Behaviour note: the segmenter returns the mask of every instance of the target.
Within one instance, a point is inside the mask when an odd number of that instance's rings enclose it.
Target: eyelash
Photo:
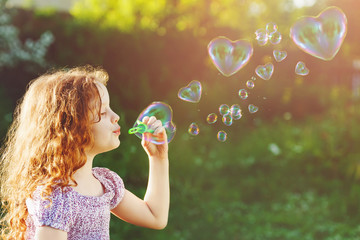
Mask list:
[[[102,112],[101,115],[105,115],[106,113],[107,112]]]

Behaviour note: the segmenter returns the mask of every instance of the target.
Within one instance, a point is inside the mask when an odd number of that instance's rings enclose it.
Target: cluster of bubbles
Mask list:
[[[345,15],[342,10],[336,7],[329,7],[321,12],[317,17],[304,17],[295,22],[290,30],[290,36],[294,43],[303,51],[313,56],[326,61],[332,60],[340,49],[346,35],[347,29],[347,20]],[[250,60],[253,54],[253,47],[250,41],[244,40],[237,40],[233,41],[223,36],[219,36],[208,43],[208,52],[211,60],[220,73],[227,77],[231,76],[244,67]],[[147,107],[140,115],[129,133],[134,133],[141,138],[143,133],[151,131],[140,120],[145,116],[154,116],[162,121],[168,135],[168,141],[172,141],[176,128],[172,120],[172,111],[170,106],[162,102],[154,102]],[[264,46],[269,42],[274,45],[278,45],[282,39],[282,35],[278,30],[278,26],[271,22],[266,25],[265,29],[258,29],[255,33],[255,38],[260,46]],[[201,82],[194,80],[178,91],[178,96],[181,100],[193,103],[198,103],[201,97],[202,89]],[[219,114],[224,125],[229,126],[233,125],[233,120],[239,120],[242,116],[242,112],[239,104],[233,104],[230,108],[226,103],[219,106]],[[274,72],[274,64],[270,62],[263,65],[258,65],[255,70],[255,74],[260,78],[264,80],[270,80]],[[249,95],[248,90],[254,89],[256,77],[252,77],[246,84],[247,89],[241,89],[237,92],[241,100],[247,99]],[[307,76],[310,72],[303,61],[298,61],[295,67],[295,74],[302,76]],[[287,51],[279,49],[273,49],[273,56],[276,62],[282,62],[287,56]],[[194,121],[188,128],[188,133],[196,137],[200,132],[199,127]],[[210,113],[206,120],[208,124],[213,124],[217,122],[219,116],[215,113]],[[227,133],[222,130],[217,133],[217,139],[222,142],[226,141],[227,137]],[[248,109],[250,113],[255,113],[260,109],[253,104],[249,104]],[[154,137],[151,141],[157,144],[161,144],[161,140]]]
[[[265,29],[257,29],[255,33],[257,42],[258,41],[259,46],[264,46],[269,42],[274,45],[278,44],[281,42],[282,38],[282,36],[280,32],[278,32],[278,26],[274,23],[268,23]]]

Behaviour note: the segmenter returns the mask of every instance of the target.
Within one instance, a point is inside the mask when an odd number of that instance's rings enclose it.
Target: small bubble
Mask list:
[[[309,70],[302,61],[299,61],[296,66],[295,69],[295,73],[298,75],[305,76],[309,74]]]
[[[216,122],[217,120],[217,115],[214,113],[212,113],[208,115],[207,118],[207,122],[210,124],[212,124]]]
[[[266,27],[266,32],[269,34],[273,34],[271,33],[277,32],[278,28],[277,24],[276,24],[272,22],[271,22],[267,24]]]
[[[255,86],[254,82],[252,80],[248,80],[246,83],[246,85],[249,89],[253,89]]]
[[[231,126],[233,121],[232,117],[230,113],[223,115],[222,119],[223,123],[227,126]]]
[[[225,142],[227,139],[227,133],[226,132],[221,130],[221,132],[220,130],[217,134],[217,139],[221,142]]]
[[[239,92],[239,97],[244,100],[248,98],[248,92],[244,89],[240,89]]]
[[[228,105],[226,104],[222,104],[221,106],[220,104],[219,111],[221,115],[225,115],[229,113],[230,109]]]
[[[252,113],[256,113],[258,111],[258,107],[252,104],[249,104],[248,107],[249,112]]]
[[[189,134],[193,135],[194,136],[198,135],[200,131],[198,125],[195,123],[191,123],[188,129]]]
[[[241,118],[242,117],[242,113],[239,105],[237,104],[233,104],[235,105],[232,105],[230,109],[230,113],[233,119],[233,120],[237,120]]]
[[[269,39],[272,44],[275,45],[280,43],[282,39],[282,37],[281,33],[277,32],[273,32],[275,33],[270,34]]]

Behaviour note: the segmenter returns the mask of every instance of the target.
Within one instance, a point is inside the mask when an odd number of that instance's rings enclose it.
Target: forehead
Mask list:
[[[100,83],[101,82],[96,82],[96,85],[98,89],[102,103],[102,105],[104,105],[108,104],[110,100],[109,98],[109,94],[107,89],[104,84]]]

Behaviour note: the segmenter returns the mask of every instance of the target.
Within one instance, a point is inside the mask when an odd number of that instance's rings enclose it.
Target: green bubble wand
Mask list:
[[[142,134],[146,132],[153,133],[154,131],[153,129],[149,129],[147,125],[142,122],[138,120],[136,121],[137,125],[137,126],[130,129],[129,129],[128,133],[131,134],[139,133]]]

